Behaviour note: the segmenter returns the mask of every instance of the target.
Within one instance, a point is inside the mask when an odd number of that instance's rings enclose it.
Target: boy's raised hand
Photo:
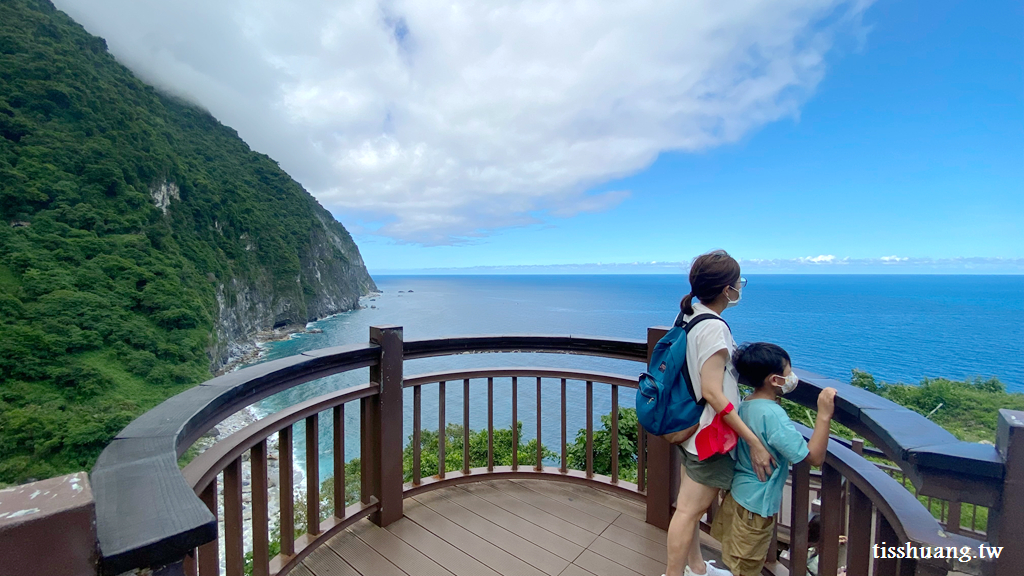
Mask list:
[[[837,391],[835,388],[829,387],[821,390],[817,401],[818,415],[821,417],[825,417],[831,420],[834,414],[834,401]]]
[[[808,444],[809,452],[807,458],[807,462],[815,466],[820,466],[826,458],[830,429],[830,425],[834,412],[834,400],[837,393],[836,389],[830,387],[821,390],[817,402],[818,411],[816,416],[814,430]]]

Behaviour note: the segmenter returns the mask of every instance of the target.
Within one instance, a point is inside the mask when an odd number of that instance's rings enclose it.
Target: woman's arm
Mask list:
[[[729,356],[727,349],[721,349],[705,361],[700,370],[702,396],[711,407],[718,413],[725,409],[730,402],[725,396],[723,390],[724,373]],[[771,476],[774,460],[759,439],[733,410],[722,418],[750,447],[751,459],[754,470],[760,480],[764,481]]]

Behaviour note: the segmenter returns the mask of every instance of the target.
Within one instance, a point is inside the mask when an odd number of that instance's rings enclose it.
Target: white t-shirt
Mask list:
[[[729,355],[723,380],[723,394],[734,406],[738,406],[740,402],[738,383],[738,375],[732,361],[732,356],[736,348],[736,344],[728,327],[723,321],[708,319],[696,325],[687,336],[686,361],[696,397],[699,399],[703,397],[701,383],[700,370],[704,363],[717,352],[723,349],[727,350]],[[710,404],[706,404],[700,419],[698,431],[709,425],[717,414]],[[715,312],[694,299],[693,305],[694,315],[688,315],[683,317],[684,323],[701,314],[712,314],[719,317]],[[681,445],[692,455],[697,456],[697,450],[695,445],[696,433]]]

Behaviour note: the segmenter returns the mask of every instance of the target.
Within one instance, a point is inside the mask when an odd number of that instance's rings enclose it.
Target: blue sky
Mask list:
[[[372,273],[418,270],[667,272],[681,270],[692,257],[713,248],[727,248],[751,271],[958,273],[1024,273],[1024,5],[1017,1],[780,0],[648,3],[590,0],[568,3],[543,0],[350,0],[342,4],[305,0],[260,5],[234,0],[151,3],[132,0],[55,0],[56,5],[106,41],[112,53],[145,80],[203,106],[256,150],[270,155],[352,232]]]
[[[828,53],[825,76],[795,118],[783,118],[758,129],[737,142],[697,152],[668,152],[639,173],[593,187],[592,192],[627,190],[630,197],[609,210],[561,219],[538,215],[544,223],[504,230],[462,245],[423,247],[364,234],[356,236],[370,271],[462,267],[682,261],[719,246],[744,259],[791,259],[829,255],[859,259],[891,258],[948,260],[942,265],[864,266],[862,271],[914,271],[1021,273],[1024,248],[1024,11],[1018,2],[879,2],[872,5],[863,16],[869,30],[861,42],[849,37]],[[977,267],[967,267],[952,258],[1007,258]],[[793,264],[791,271],[845,271],[836,268]],[[642,271],[644,267],[618,266],[607,271]]]

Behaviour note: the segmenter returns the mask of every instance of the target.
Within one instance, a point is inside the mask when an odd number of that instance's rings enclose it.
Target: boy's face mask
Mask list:
[[[783,395],[788,394],[793,391],[797,387],[799,380],[798,376],[794,373],[791,372],[789,375],[784,377],[784,383],[781,387],[781,392]]]

